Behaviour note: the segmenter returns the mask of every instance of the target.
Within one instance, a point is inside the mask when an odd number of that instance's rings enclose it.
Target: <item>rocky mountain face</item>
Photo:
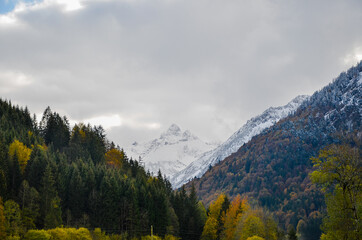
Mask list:
[[[350,69],[346,72],[341,73],[332,83],[312,95],[308,100],[304,101],[294,114],[288,116],[255,136],[234,153],[208,170],[201,178],[195,179],[185,186],[188,188],[194,184],[201,199],[207,204],[214,199],[221,192],[225,193],[232,197],[238,194],[245,195],[273,211],[279,218],[280,223],[287,225],[292,223],[295,227],[300,219],[306,222],[317,221],[320,217],[324,204],[323,194],[311,183],[308,175],[312,170],[312,163],[310,158],[317,155],[320,149],[330,144],[343,141],[343,136],[349,135],[354,137],[360,144],[362,133],[362,61],[357,66]]]
[[[131,157],[138,160],[140,156],[147,170],[154,174],[157,174],[159,170],[169,178],[186,167],[186,166],[197,159],[205,152],[215,148],[216,144],[207,143],[203,141],[189,131],[183,131],[176,124],[172,124],[160,137],[148,142],[140,144],[136,142],[132,144],[133,145],[125,149],[126,153]]]
[[[290,114],[294,113],[295,111],[309,96],[298,96],[286,105],[278,107],[271,107],[263,112],[263,113],[251,119],[236,132],[225,142],[216,148],[201,155],[198,159],[176,174],[170,180],[174,188],[178,188],[195,177],[201,177],[208,169],[238,150],[242,145],[250,140],[254,136],[260,133],[265,129],[273,125],[281,119],[286,117]]]

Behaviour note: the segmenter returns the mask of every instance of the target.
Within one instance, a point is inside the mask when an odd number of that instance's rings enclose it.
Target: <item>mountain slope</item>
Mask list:
[[[309,96],[298,96],[286,105],[278,107],[271,107],[263,112],[263,113],[251,119],[236,132],[225,142],[218,147],[205,153],[199,158],[184,169],[176,174],[170,180],[174,188],[179,188],[190,180],[195,177],[201,177],[207,170],[211,166],[213,166],[238,150],[242,145],[250,140],[254,136],[258,134],[267,128],[273,125],[281,119],[284,118],[295,111]]]
[[[232,196],[243,194],[255,199],[262,205],[267,207],[276,213],[280,221],[286,225],[291,223],[295,226],[299,219],[312,217],[316,211],[320,211],[324,203],[322,195],[310,182],[308,175],[311,170],[312,164],[309,157],[315,156],[321,148],[332,143],[339,143],[339,139],[336,135],[341,133],[346,134],[353,134],[361,143],[362,130],[361,126],[362,120],[362,111],[361,107],[362,99],[362,61],[358,66],[354,67],[343,73],[330,84],[321,90],[313,94],[309,100],[305,101],[295,113],[283,119],[253,138],[236,152],[209,170],[199,179],[192,180],[201,198],[206,204],[214,199],[217,194],[223,192]],[[190,187],[191,183],[186,186]]]
[[[145,165],[146,169],[156,174],[159,170],[168,177],[172,177],[176,173],[183,169],[192,162],[199,158],[201,154],[216,147],[216,145],[207,143],[204,142],[187,130],[182,132],[179,126],[172,124],[160,137],[140,145],[136,141],[132,146],[125,149],[128,155],[137,160],[140,156]]]

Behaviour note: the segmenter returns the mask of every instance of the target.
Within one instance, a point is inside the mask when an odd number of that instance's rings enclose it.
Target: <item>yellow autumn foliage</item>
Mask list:
[[[220,230],[221,229],[219,228],[223,226],[224,214],[226,214],[222,211],[223,205],[224,203],[227,198],[225,194],[220,194],[218,198],[212,203],[211,204],[209,208],[209,212],[208,217],[203,230],[201,238],[203,240],[215,240],[219,238],[218,234]]]
[[[228,210],[227,211],[224,220],[224,229],[222,235],[222,239],[232,239],[235,233],[237,224],[240,220],[242,216],[243,213],[249,209],[249,206],[246,199],[242,199],[240,195],[237,195],[231,203]]]
[[[17,140],[13,140],[15,141],[9,146],[9,156],[12,160],[16,155],[17,160],[18,160],[21,172],[24,173],[25,168],[30,157],[32,150],[24,145],[23,143]]]
[[[78,228],[80,229],[72,228],[54,228],[56,229],[42,230],[30,230],[25,234],[24,239],[27,240],[39,239],[50,240],[92,240],[92,236],[88,229],[84,228]]]
[[[124,152],[114,148],[105,153],[105,159],[107,164],[117,167],[122,167],[122,163],[125,158],[125,156]]]

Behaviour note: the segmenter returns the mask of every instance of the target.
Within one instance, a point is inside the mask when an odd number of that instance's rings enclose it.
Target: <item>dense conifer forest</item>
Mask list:
[[[134,159],[129,159],[124,151],[113,143],[108,141],[102,127],[78,124],[71,129],[67,119],[47,107],[39,124],[30,114],[28,109],[15,106],[9,101],[0,100],[0,195],[2,199],[0,213],[0,231],[3,236],[23,236],[31,229],[53,229],[57,227],[82,227],[88,229],[100,228],[108,234],[116,234],[125,238],[139,237],[149,234],[151,226],[154,235],[163,237],[167,235],[179,236],[185,239],[199,239],[206,217],[205,207],[196,199],[196,193],[192,191],[188,194],[184,190],[173,192],[170,183],[159,172],[156,177],[145,171],[142,165]]]

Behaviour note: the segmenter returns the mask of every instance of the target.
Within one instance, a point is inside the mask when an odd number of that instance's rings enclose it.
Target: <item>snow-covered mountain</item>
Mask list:
[[[207,143],[203,141],[189,131],[181,131],[180,127],[173,123],[160,137],[151,141],[144,143],[133,143],[132,146],[125,148],[127,155],[138,160],[140,156],[145,165],[145,169],[156,175],[159,170],[165,175],[170,178],[176,173],[182,170],[192,162],[199,158],[203,153],[215,148],[218,145],[211,143]]]
[[[341,144],[360,149],[362,134],[362,61],[356,66],[351,68],[346,72],[341,73],[333,82],[313,94],[309,99],[304,101],[295,112],[255,136],[241,147],[234,153],[226,158],[204,173],[201,178],[194,179],[184,187],[189,190],[193,184],[200,198],[206,205],[217,198],[216,193],[224,193],[232,198],[240,194],[256,200],[261,206],[273,209],[278,213],[280,223],[286,227],[295,216],[291,215],[284,217],[297,209],[309,209],[312,204],[314,210],[303,212],[299,218],[313,218],[316,211],[322,212],[325,207],[323,192],[313,188],[308,175],[313,169],[313,163],[310,159],[311,156],[317,156],[321,149],[332,144]]]
[[[211,166],[213,166],[217,163],[238,150],[242,145],[250,140],[254,136],[260,133],[265,129],[273,125],[281,119],[286,117],[297,109],[305,100],[310,97],[303,95],[295,98],[285,106],[275,107],[271,107],[259,115],[251,119],[236,132],[225,142],[218,147],[203,154],[198,159],[182,170],[174,175],[170,180],[174,188],[179,188],[190,180],[195,177],[201,177],[207,170]]]

